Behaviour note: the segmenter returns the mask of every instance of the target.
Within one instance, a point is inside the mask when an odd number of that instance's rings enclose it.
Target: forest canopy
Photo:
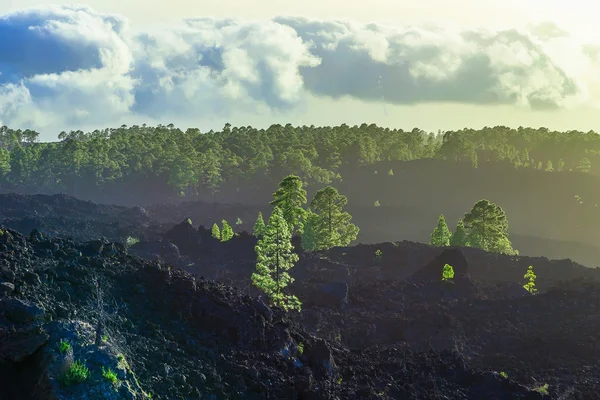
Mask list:
[[[59,142],[37,143],[38,133],[31,130],[18,130],[0,127],[0,188],[13,191],[70,192],[75,183],[83,190],[102,190],[113,185],[140,185],[150,182],[182,196],[215,192],[227,185],[234,187],[253,180],[277,182],[289,174],[297,175],[308,184],[328,184],[341,179],[342,168],[367,166],[383,161],[404,161],[433,158],[471,163],[474,168],[484,162],[510,163],[516,168],[532,168],[550,172],[572,171],[600,175],[600,136],[594,132],[567,131],[563,132],[520,127],[516,129],[501,126],[433,133],[428,133],[416,128],[410,131],[378,127],[374,125],[319,127],[311,126],[273,125],[266,129],[256,129],[249,126],[236,127],[226,124],[222,130],[205,132],[192,128],[182,131],[171,124],[166,126],[124,126],[85,133],[81,131],[60,132]]]

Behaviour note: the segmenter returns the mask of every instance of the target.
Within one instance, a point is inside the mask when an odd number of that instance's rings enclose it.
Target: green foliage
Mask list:
[[[547,163],[545,170],[547,172],[553,172],[554,170],[552,162],[549,160]]]
[[[127,236],[125,244],[126,248],[128,248],[138,243],[139,243],[139,239],[129,236]]]
[[[328,249],[337,246],[346,246],[356,239],[360,229],[355,225],[351,223],[352,216],[347,212],[343,210],[347,202],[346,196],[339,194],[336,188],[328,186],[317,191],[310,205],[316,216],[312,222],[314,224],[314,228],[318,250]]]
[[[117,375],[115,371],[114,372],[111,368],[105,369],[103,366],[102,368],[102,376],[107,380],[114,384],[115,383],[118,381]]]
[[[375,253],[375,256],[376,260],[381,260],[382,258],[382,251],[379,249],[377,249]]]
[[[77,360],[70,365],[64,373],[59,378],[60,382],[67,386],[74,384],[78,384],[84,382],[90,376],[90,372],[86,365],[82,361]]]
[[[500,371],[500,374],[503,378],[508,379],[508,374],[506,372],[502,371],[501,373]]]
[[[284,218],[283,213],[276,205],[261,237],[255,247],[257,257],[256,272],[252,274],[252,281],[255,286],[266,294],[272,303],[285,309],[286,311],[295,309],[300,310],[301,304],[296,296],[284,294],[282,290],[295,280],[287,273],[299,259],[298,255],[292,252],[293,248],[291,241],[292,236],[287,222]]]
[[[532,390],[536,391],[541,394],[545,395],[549,395],[549,385],[547,384],[545,384],[543,385],[535,388]]]
[[[450,239],[452,235],[448,227],[443,214],[441,214],[438,219],[438,222],[436,227],[432,233],[430,239],[430,245],[435,246],[450,246]]]
[[[393,176],[394,174],[392,169],[391,168],[388,172],[388,176]]]
[[[192,220],[189,218],[186,219],[187,224],[192,225],[193,225]]]
[[[58,346],[59,352],[64,354],[65,353],[71,350],[72,347],[70,343],[63,339],[61,339],[58,344]]]
[[[452,235],[450,239],[450,245],[453,246],[467,247],[469,244],[467,237],[467,233],[465,229],[463,220],[460,218],[457,223],[456,230]]]
[[[301,235],[301,243],[304,250],[309,251],[314,251],[319,248],[320,232],[320,223],[319,216],[313,212],[309,208],[306,213],[303,231]]]
[[[303,207],[307,201],[306,192],[302,187],[306,184],[297,176],[293,175],[289,175],[279,183],[279,189],[273,194],[274,200],[269,203],[273,206],[277,207],[281,210],[285,221],[289,224],[292,236],[297,230],[302,233],[302,224],[306,212]]]
[[[232,228],[227,222],[226,220],[222,220],[221,241],[225,242],[233,238],[234,234]]]
[[[590,158],[584,157],[579,162],[578,167],[577,165],[577,170],[584,173],[589,173],[591,170],[591,163],[589,159]]]
[[[534,272],[533,271],[532,266],[529,266],[524,278],[528,280],[526,284],[522,286],[532,294],[536,293],[538,291],[535,287],[535,282],[536,276]]]
[[[304,345],[303,343],[299,343],[297,344],[298,354],[301,355],[302,355],[304,351]]]
[[[253,235],[258,238],[263,234],[265,228],[265,224],[262,213],[263,212],[259,212],[255,223],[253,229]]]
[[[78,190],[102,192],[112,188],[143,187],[159,178],[164,179],[172,193],[190,195],[206,192],[215,193],[222,188],[254,181],[258,178],[278,181],[292,172],[310,184],[331,184],[340,178],[339,169],[341,165],[352,167],[372,165],[378,162],[404,161],[434,157],[477,165],[481,163],[510,162],[534,168],[536,164],[529,157],[530,152],[538,160],[558,160],[557,171],[574,170],[584,157],[591,163],[582,169],[594,173],[591,167],[600,157],[600,136],[593,132],[570,131],[560,132],[542,128],[512,128],[500,126],[450,131],[434,136],[417,128],[409,131],[385,128],[370,124],[315,127],[274,124],[266,129],[258,129],[247,126],[234,127],[227,125],[217,132],[202,132],[196,128],[182,130],[169,125],[108,128],[85,133],[81,131],[61,132],[58,143],[37,143],[38,132],[0,127],[0,188],[56,192]]]
[[[374,203],[374,207],[380,207],[380,203],[377,199]]]
[[[473,207],[469,213],[466,213],[463,219],[465,229],[467,233],[467,239],[470,246],[482,249],[490,252],[494,252],[511,255],[519,254],[513,248],[508,238],[508,224],[505,212],[501,207],[486,200],[479,200]]]
[[[454,277],[454,272],[453,267],[448,264],[445,264],[443,268],[442,275],[442,281],[446,282],[448,281],[452,281]]]
[[[238,217],[236,221],[236,225],[238,225],[238,226],[243,224],[242,220],[240,220],[242,219]]]
[[[216,239],[221,240],[221,232],[219,226],[216,224],[218,223],[214,223],[211,230],[211,236]]]

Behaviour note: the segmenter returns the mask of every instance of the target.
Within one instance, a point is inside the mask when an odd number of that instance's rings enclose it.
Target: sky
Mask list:
[[[59,132],[80,129],[85,131],[122,125],[172,123],[181,128],[220,129],[225,123],[266,127],[274,123],[301,125],[328,125],[372,123],[393,128],[434,131],[499,125],[545,127],[560,130],[600,130],[600,33],[594,23],[600,6],[588,0],[503,0],[421,0],[417,1],[387,0],[354,1],[324,0],[283,1],[275,0],[164,1],[162,7],[142,0],[83,0],[76,4],[33,0],[0,0],[0,125],[38,130],[42,140],[55,140]]]

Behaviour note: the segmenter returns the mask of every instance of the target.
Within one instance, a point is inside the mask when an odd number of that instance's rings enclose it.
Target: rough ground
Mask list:
[[[243,234],[224,244],[213,240],[208,230],[183,222],[174,226],[155,224],[145,211],[75,202],[65,196],[14,196],[16,213],[23,203],[42,215],[26,229],[40,227],[46,231],[23,235],[2,226],[0,245],[0,399],[140,399],[151,393],[153,398],[166,399],[584,399],[596,398],[599,383],[600,330],[598,271],[566,260],[554,261],[541,258],[497,256],[473,249],[441,249],[409,242],[357,246],[301,255],[291,289],[304,303],[302,314],[288,314],[266,307],[248,281],[254,265],[254,238]],[[92,375],[83,383],[65,387],[57,379],[72,359],[85,361]],[[530,264],[536,270],[539,294],[531,295],[522,288],[523,275]],[[441,283],[441,270],[445,262],[455,266],[455,283]],[[106,337],[95,345],[97,320],[107,318]],[[114,240],[134,234],[143,241],[128,248]],[[114,385],[101,376],[102,367],[117,371],[118,381]],[[66,339],[73,347],[61,354],[57,343]],[[533,390],[548,384],[548,396]],[[101,292],[104,306],[98,306],[97,293]],[[13,224],[22,223],[22,217],[16,214]],[[197,276],[172,266],[177,264]],[[103,235],[108,239],[88,241]],[[79,231],[72,223],[82,222]]]

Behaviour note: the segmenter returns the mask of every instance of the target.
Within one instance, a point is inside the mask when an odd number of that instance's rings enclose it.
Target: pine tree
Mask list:
[[[318,191],[311,203],[311,207],[317,215],[316,226],[317,247],[319,250],[326,249],[337,246],[346,246],[358,237],[359,228],[350,222],[353,217],[347,212],[342,209],[347,203],[346,196],[339,194],[336,188],[329,186]]]
[[[554,170],[552,163],[549,159],[548,161],[545,169],[546,172],[553,172]]]
[[[388,172],[388,176],[393,176],[394,174],[392,169],[391,168]]]
[[[211,233],[213,238],[220,240],[221,240],[221,233],[219,227],[215,222],[212,227]]]
[[[558,160],[557,170],[558,172],[562,172],[564,168],[565,164],[564,160],[562,158]]]
[[[518,253],[513,249],[508,236],[508,224],[506,215],[503,209],[499,206],[486,200],[479,200],[473,207],[469,213],[465,214],[463,220],[468,240],[471,246],[488,251],[511,255],[515,255]]]
[[[252,274],[252,281],[254,285],[268,296],[272,304],[282,307],[286,310],[295,309],[300,310],[301,304],[296,296],[283,294],[282,290],[295,280],[287,273],[299,259],[298,255],[292,252],[293,248],[291,241],[291,232],[289,228],[289,224],[285,220],[282,212],[279,207],[275,207],[264,230],[262,237],[255,247],[257,257],[256,272]]]
[[[450,246],[459,246],[464,247],[469,246],[467,235],[462,218],[461,217],[458,221],[455,232],[452,235],[450,239]]]
[[[258,238],[259,237],[263,234],[265,227],[265,223],[263,217],[262,212],[259,212],[255,223],[253,229],[253,235]]]
[[[437,225],[431,235],[430,241],[430,245],[435,246],[450,246],[450,239],[452,235],[448,227],[443,214],[441,214],[438,219]]]
[[[238,225],[238,226],[243,224],[243,220],[242,222],[241,218],[238,217],[236,221],[236,225]]]
[[[274,200],[269,203],[273,206],[280,208],[286,221],[290,226],[292,236],[297,231],[301,233],[302,229],[302,224],[305,213],[303,206],[307,201],[306,192],[302,187],[306,184],[297,176],[293,175],[289,175],[279,183],[279,189],[273,194]]]
[[[313,212],[309,208],[307,211],[304,225],[304,229],[301,235],[301,240],[302,248],[307,251],[314,251],[318,249],[319,241],[319,219],[318,215]]]
[[[234,235],[232,227],[228,224],[226,220],[222,220],[221,242],[225,242],[231,239]]]

